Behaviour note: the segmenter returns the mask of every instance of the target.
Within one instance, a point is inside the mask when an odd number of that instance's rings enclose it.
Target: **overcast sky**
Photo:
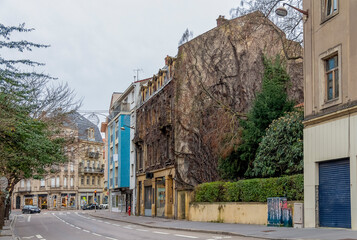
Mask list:
[[[33,60],[46,63],[45,67],[38,69],[38,71],[47,73],[61,81],[66,82],[75,90],[78,98],[84,98],[82,110],[108,110],[112,91],[120,92],[125,90],[134,79],[134,69],[143,69],[139,74],[139,79],[150,77],[158,71],[164,64],[165,55],[176,56],[178,43],[184,31],[188,28],[195,37],[211,29],[216,26],[216,19],[220,14],[230,18],[230,10],[239,5],[239,0],[99,0],[0,0],[0,22],[5,25],[16,25],[26,22],[26,26],[37,29],[30,33],[21,34],[23,38],[39,43],[50,44],[51,48],[43,49],[36,49],[25,56]]]

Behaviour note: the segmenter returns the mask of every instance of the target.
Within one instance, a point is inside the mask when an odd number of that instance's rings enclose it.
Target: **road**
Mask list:
[[[47,211],[39,214],[26,215],[22,214],[17,215],[14,231],[17,236],[24,240],[28,239],[39,240],[93,240],[106,239],[110,240],[133,239],[141,239],[164,240],[168,239],[173,240],[198,239],[213,240],[217,239],[248,240],[252,240],[256,238],[239,237],[235,236],[217,235],[204,233],[185,231],[169,230],[157,228],[148,228],[137,225],[124,223],[116,221],[105,220],[89,216],[82,211],[56,212]]]

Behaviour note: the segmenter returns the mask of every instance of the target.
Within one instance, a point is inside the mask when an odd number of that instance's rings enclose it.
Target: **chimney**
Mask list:
[[[223,24],[229,20],[225,19],[225,16],[219,15],[220,16],[216,19],[217,23],[217,27],[221,26]]]

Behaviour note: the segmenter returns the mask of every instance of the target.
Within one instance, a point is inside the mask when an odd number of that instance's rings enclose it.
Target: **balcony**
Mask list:
[[[104,173],[104,168],[99,168],[85,167],[81,167],[80,169],[79,167],[79,172],[82,173]]]
[[[108,120],[111,120],[117,115],[121,112],[129,112],[130,110],[130,104],[128,103],[121,103],[115,102],[111,112],[108,118],[110,119]]]
[[[98,159],[99,157],[99,152],[87,151],[86,156],[90,158]]]
[[[18,192],[31,192],[31,187],[19,187],[18,190]]]

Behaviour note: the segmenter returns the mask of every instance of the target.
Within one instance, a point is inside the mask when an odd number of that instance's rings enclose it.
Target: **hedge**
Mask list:
[[[237,182],[215,182],[205,183],[197,186],[195,190],[195,201],[198,202],[266,202],[268,197],[286,197],[290,201],[303,201],[304,192],[303,174],[299,174],[297,175],[280,177],[276,178],[257,179],[241,180]]]

